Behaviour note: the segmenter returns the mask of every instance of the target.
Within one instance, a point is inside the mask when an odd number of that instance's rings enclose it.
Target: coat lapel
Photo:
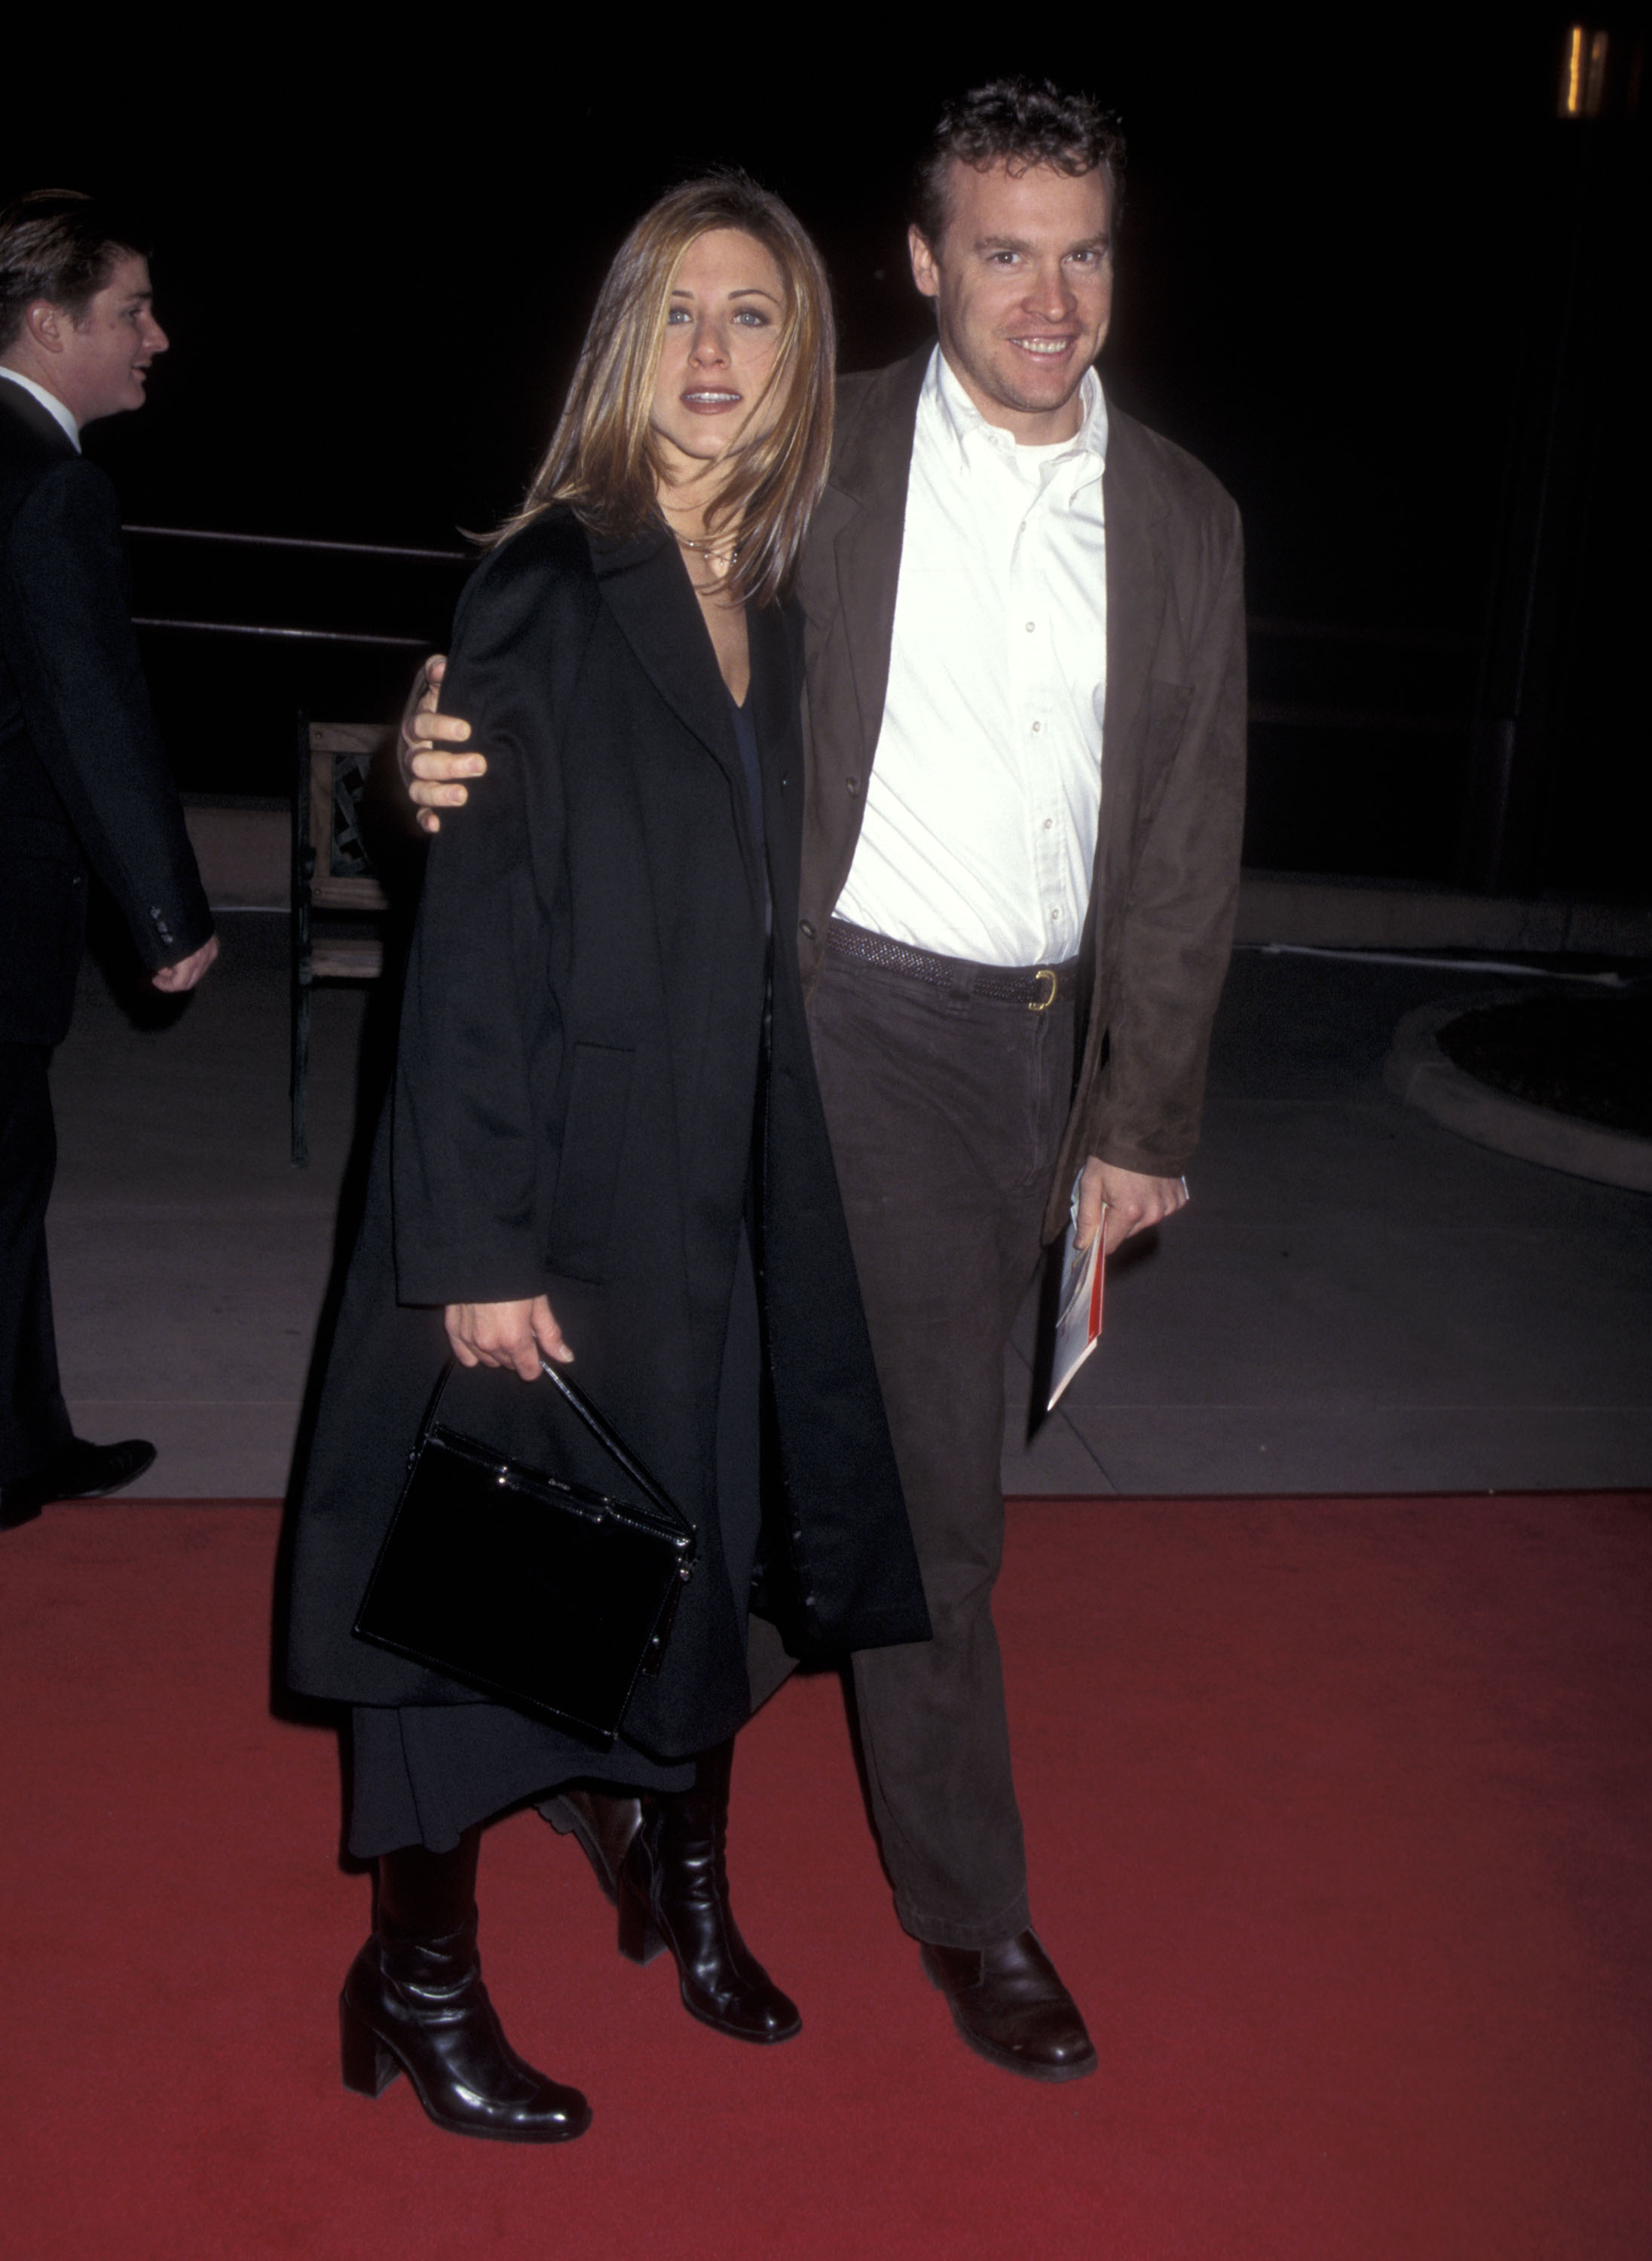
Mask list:
[[[796,732],[799,686],[792,664],[784,615],[779,604],[762,608],[750,607],[748,613],[751,680],[749,700],[761,757],[765,769],[777,760],[788,735]]]
[[[643,671],[671,708],[744,792],[743,774],[728,708],[728,697],[700,608],[674,543],[658,528],[649,528],[626,543],[610,546],[591,537],[593,563],[602,594]]]
[[[654,528],[625,543],[610,547],[591,539],[592,557],[601,592],[636,659],[656,690],[722,769],[729,791],[731,809],[755,910],[761,923],[765,884],[751,822],[749,792],[731,719],[729,697],[697,600],[674,543]],[[752,676],[748,696],[757,730],[760,760],[785,727],[788,702],[794,721],[796,692],[785,650],[785,630],[775,607],[766,613],[748,609]]]

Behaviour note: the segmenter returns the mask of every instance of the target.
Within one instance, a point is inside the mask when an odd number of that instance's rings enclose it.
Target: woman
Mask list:
[[[828,292],[816,253],[785,205],[736,176],[679,187],[640,220],[607,275],[557,433],[522,509],[502,532],[462,599],[444,691],[491,749],[494,791],[434,847],[411,954],[394,1090],[377,1138],[368,1208],[348,1274],[294,1536],[289,1675],[293,1688],[352,1705],[351,1851],[377,1860],[377,1920],[341,1998],[346,2083],[374,2095],[406,2070],[432,2119],[456,2131],[521,2141],[561,2141],[589,2124],[587,2104],[514,2055],[480,1982],[473,1891],[481,1824],[508,1805],[582,1779],[650,1793],[618,1878],[621,1946],[637,1960],[669,1946],[690,2011],[736,2037],[773,2042],[798,2031],[798,2013],[743,1944],[729,1912],[722,1858],[731,1737],[752,1708],[746,1619],[754,1590],[794,1653],[923,1639],[928,1624],[866,1338],[808,1043],[794,942],[801,834],[800,622],[782,600],[828,462],[832,342]],[[658,1677],[640,1683],[610,1753],[363,1643],[351,1632],[426,1402],[449,1353],[457,1360],[442,1417],[523,1460],[602,1489],[613,1473],[538,1374],[540,1356],[577,1361],[583,1387],[698,1525],[699,1553]]]

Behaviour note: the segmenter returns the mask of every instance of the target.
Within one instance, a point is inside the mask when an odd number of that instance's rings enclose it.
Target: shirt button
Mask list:
[[[1035,631],[1036,622],[1030,621],[1025,623],[1025,628],[1027,633],[1032,633]]]
[[[1031,730],[1034,735],[1039,734],[1041,729],[1041,723],[1038,721],[1034,721],[1031,726]]]
[[[1044,822],[1043,826],[1043,829],[1046,832],[1052,829],[1053,820],[1046,818]]]

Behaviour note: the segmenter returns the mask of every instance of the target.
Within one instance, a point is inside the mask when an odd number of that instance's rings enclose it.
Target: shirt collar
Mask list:
[[[925,377],[920,413],[927,414],[957,455],[959,470],[967,468],[969,445],[985,443],[1014,458],[1018,448],[1012,434],[987,422],[937,346]],[[1065,462],[1068,456],[1092,456],[1096,461],[1088,468],[1090,476],[1099,476],[1104,467],[1108,436],[1108,414],[1103,391],[1094,366],[1085,371],[1079,393],[1084,414],[1079,429],[1060,456],[1044,458],[1046,463]]]
[[[80,451],[79,427],[70,410],[53,394],[35,381],[11,368],[0,367],[0,378],[20,387],[52,415],[76,450]]]

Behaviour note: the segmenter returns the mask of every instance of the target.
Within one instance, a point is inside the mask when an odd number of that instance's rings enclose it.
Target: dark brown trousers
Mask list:
[[[1072,1094],[1074,1010],[1064,1001],[1045,1011],[977,998],[964,971],[949,988],[829,952],[810,1008],[816,1062],[871,1336],[934,1628],[931,1642],[862,1652],[853,1661],[857,1703],[873,1812],[901,1924],[921,1941],[964,1949],[1012,1937],[1030,1923],[1022,1827],[1012,1779],[1001,1662],[990,1606],[1003,1536],[1004,1354],[1009,1327],[1039,1264],[1041,1221]]]

